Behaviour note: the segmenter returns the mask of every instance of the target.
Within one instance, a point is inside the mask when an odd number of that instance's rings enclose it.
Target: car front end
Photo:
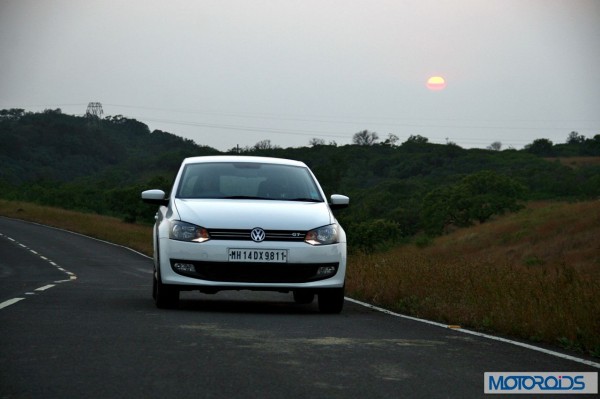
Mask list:
[[[188,158],[184,160],[169,196],[160,190],[149,190],[142,193],[143,201],[161,205],[157,214],[154,235],[154,253],[155,265],[153,295],[158,307],[173,307],[177,305],[180,291],[195,290],[206,293],[214,293],[223,290],[263,290],[293,292],[297,303],[310,303],[315,295],[319,295],[319,309],[327,313],[339,313],[343,307],[346,266],[346,234],[333,215],[332,209],[345,207],[350,202],[346,196],[332,195],[330,202],[325,202],[325,195],[311,171],[302,162],[271,158],[230,156]]]
[[[300,203],[292,204],[295,209],[290,210],[290,204],[251,200],[231,200],[227,203],[207,199],[203,200],[187,200],[195,202],[194,206],[204,210],[211,215],[228,215],[229,222],[218,218],[211,220],[212,216],[199,220],[191,215],[183,218],[177,211],[160,223],[159,230],[160,266],[164,283],[179,285],[181,289],[198,289],[208,292],[223,289],[289,290],[303,288],[343,287],[346,267],[346,241],[345,232],[332,216],[326,220],[315,220],[314,215],[327,214],[326,204],[316,203]],[[188,208],[187,204],[176,201],[176,208]],[[290,213],[296,219],[296,223],[290,222]],[[287,215],[277,215],[283,212]]]

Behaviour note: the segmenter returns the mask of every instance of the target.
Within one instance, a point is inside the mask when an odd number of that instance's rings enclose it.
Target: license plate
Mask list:
[[[233,262],[278,263],[287,263],[287,250],[252,249],[229,249],[228,256],[228,261]]]

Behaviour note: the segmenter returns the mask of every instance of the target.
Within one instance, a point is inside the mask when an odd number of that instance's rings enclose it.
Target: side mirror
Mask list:
[[[143,202],[151,204],[167,206],[169,202],[169,198],[165,198],[165,192],[157,189],[147,190],[141,193],[141,198]]]
[[[342,195],[337,194],[333,194],[330,198],[330,203],[329,205],[331,209],[341,209],[345,208],[349,206],[349,197]]]

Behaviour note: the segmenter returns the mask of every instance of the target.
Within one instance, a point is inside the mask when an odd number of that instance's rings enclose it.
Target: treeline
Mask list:
[[[545,139],[537,140],[522,150],[464,149],[454,144],[431,144],[425,137],[413,136],[403,143],[389,139],[381,143],[371,140],[360,144],[340,146],[313,140],[310,147],[275,149],[266,139],[253,147],[231,150],[227,152],[298,159],[308,164],[317,176],[327,194],[339,193],[351,196],[351,207],[338,213],[338,217],[347,230],[352,249],[372,250],[417,237],[425,242],[428,238],[453,228],[484,222],[497,215],[516,210],[527,200],[553,199],[574,200],[600,197],[600,164],[585,164],[575,168],[547,158],[562,156],[600,156],[600,134],[589,140],[573,131],[565,144],[554,144]],[[141,122],[116,115],[102,119],[70,116],[55,110],[33,113],[13,109],[0,111],[0,197],[117,216],[131,222],[152,222],[155,209],[139,201],[139,192],[148,188],[161,188],[168,191],[183,157],[222,154],[216,150],[159,130],[151,131]]]
[[[177,168],[183,156],[218,154],[217,150],[204,146],[199,146],[192,141],[158,130],[150,132],[148,126],[138,121],[118,115],[103,119],[79,117],[62,114],[61,109],[49,110],[39,113],[30,113],[20,109],[0,110],[0,162],[2,166],[0,170],[0,179],[12,184],[28,183],[34,181],[71,182],[76,180],[89,178],[106,181],[115,186],[136,183]]]
[[[251,153],[298,159],[307,163],[316,174],[327,193],[342,193],[351,196],[351,207],[340,213],[339,218],[348,229],[353,245],[368,249],[384,247],[400,240],[434,236],[450,229],[487,221],[496,215],[516,210],[527,201],[550,199],[573,200],[600,197],[600,163],[585,165],[575,168],[567,167],[558,161],[539,156],[526,150],[511,150],[499,151],[479,149],[464,149],[453,144],[430,144],[424,137],[414,136],[398,146],[383,145],[317,146],[309,148],[272,149],[268,151],[251,151]]]

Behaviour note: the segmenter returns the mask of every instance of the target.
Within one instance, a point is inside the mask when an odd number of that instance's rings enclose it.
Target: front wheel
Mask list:
[[[344,301],[345,287],[337,288],[324,289],[318,293],[318,303],[319,309],[321,313],[336,314],[342,312]]]
[[[155,270],[153,281],[153,297],[157,308],[168,309],[177,308],[179,303],[179,290],[171,285],[167,285],[162,283],[159,270]]]

